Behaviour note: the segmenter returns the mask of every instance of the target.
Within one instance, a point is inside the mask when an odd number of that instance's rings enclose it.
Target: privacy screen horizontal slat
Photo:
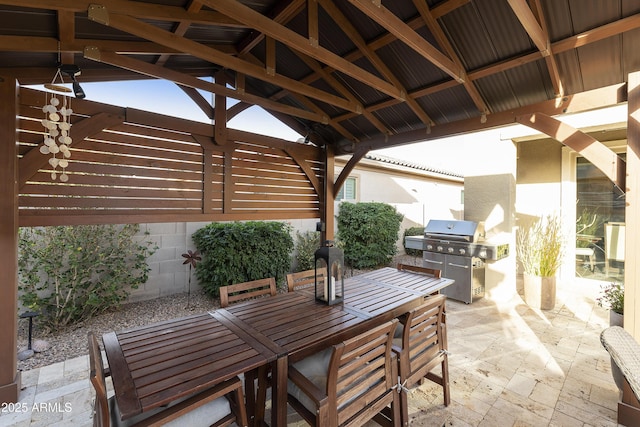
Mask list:
[[[72,98],[71,154],[66,172],[69,178],[67,182],[60,182],[60,167],[54,180],[51,176],[52,168],[47,161],[53,156],[39,153],[46,132],[40,121],[45,118],[42,107],[52,95],[32,89],[21,88],[17,141],[19,168],[23,168],[19,185],[20,225],[92,224],[94,214],[96,223],[163,222],[173,219],[194,221],[260,219],[320,218],[320,198],[313,184],[323,181],[322,152],[319,148],[232,129],[228,130],[229,140],[219,146],[215,143],[213,126],[202,123]],[[303,159],[304,167],[297,163]]]

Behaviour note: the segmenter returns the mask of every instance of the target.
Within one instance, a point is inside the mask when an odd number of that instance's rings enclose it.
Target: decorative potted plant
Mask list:
[[[560,266],[563,252],[563,239],[560,218],[556,215],[550,215],[539,219],[528,228],[522,229],[518,232],[516,249],[518,258],[524,270],[524,293],[526,303],[535,308],[549,310],[554,308],[556,299],[556,274]]]
[[[624,304],[624,285],[619,282],[612,282],[602,288],[603,292],[596,300],[599,306],[609,309],[610,319],[610,326],[623,326]]]

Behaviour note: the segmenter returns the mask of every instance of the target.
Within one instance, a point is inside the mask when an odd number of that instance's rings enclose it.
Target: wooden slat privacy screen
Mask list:
[[[321,149],[245,132],[228,129],[228,143],[217,146],[213,141],[214,129],[212,125],[83,100],[71,99],[71,107],[74,111],[70,135],[73,139],[67,183],[51,179],[50,156],[39,153],[44,133],[42,107],[52,94],[20,87],[20,110],[18,120],[19,168],[19,214],[21,226],[103,223],[111,223],[319,218],[321,184],[323,175]]]

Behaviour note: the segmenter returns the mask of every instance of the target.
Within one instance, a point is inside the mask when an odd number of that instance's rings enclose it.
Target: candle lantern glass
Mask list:
[[[343,302],[344,292],[344,256],[342,251],[338,248],[334,246],[332,242],[328,241],[315,252],[315,299],[326,304],[331,305]]]

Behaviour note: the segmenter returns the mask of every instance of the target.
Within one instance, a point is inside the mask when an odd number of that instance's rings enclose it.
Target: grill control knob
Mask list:
[[[453,247],[450,247],[446,250],[450,253],[453,253],[454,252],[454,248]]]
[[[441,246],[437,246],[436,250],[440,252],[441,251],[443,250],[443,247]]]
[[[426,246],[426,250],[431,251],[433,248],[434,247],[430,244]]]
[[[467,252],[466,251],[464,248],[460,248],[459,250],[459,254],[462,255],[463,255]]]
[[[482,258],[487,258],[487,254],[486,250],[482,250],[479,254],[479,257]]]

